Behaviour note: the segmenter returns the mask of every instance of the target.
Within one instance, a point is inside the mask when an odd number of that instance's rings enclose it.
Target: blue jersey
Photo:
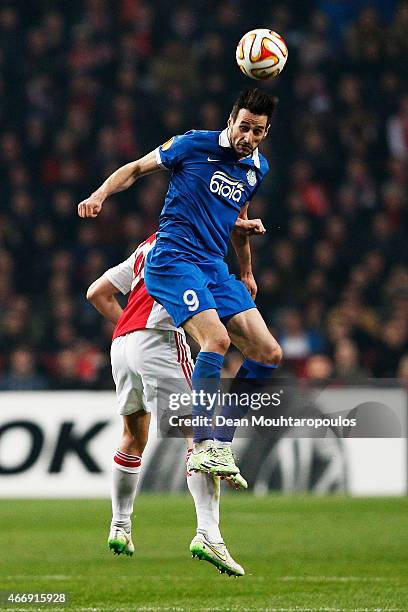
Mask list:
[[[183,135],[175,136],[156,150],[157,161],[163,168],[173,171],[160,218],[158,236],[175,242],[186,251],[206,258],[211,257],[223,258],[227,255],[229,237],[242,206],[251,199],[268,171],[267,161],[256,149],[251,156],[238,160],[235,151],[230,145],[226,130],[222,131],[204,131],[192,130]]]

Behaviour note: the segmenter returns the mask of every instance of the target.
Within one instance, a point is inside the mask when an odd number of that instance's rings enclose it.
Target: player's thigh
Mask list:
[[[177,435],[183,435],[189,445],[191,445],[193,432],[189,421],[192,411],[191,400],[192,378],[194,364],[184,331],[180,328],[178,331],[152,330],[144,330],[143,353],[143,363],[140,368],[143,381],[146,403],[150,411],[156,413],[158,430],[162,436],[166,436],[173,432]]]
[[[228,334],[215,309],[208,309],[189,318],[183,325],[184,330],[191,335],[194,340],[199,344],[202,350],[224,353],[228,350],[230,342]]]
[[[282,357],[282,351],[277,341],[272,335],[258,310],[255,308],[236,314],[227,322],[227,329],[232,342],[242,353],[246,357],[264,363],[278,365]]]
[[[145,283],[149,294],[162,304],[173,319],[177,327],[181,326],[187,319],[203,311],[215,308],[215,302],[208,288],[208,280],[206,276],[197,265],[178,253],[173,253],[171,249],[167,252],[157,248],[148,254],[145,272]]]
[[[172,430],[178,436],[183,435],[186,440],[190,448],[193,434],[191,423],[192,406],[191,401],[192,377],[194,367],[194,363],[184,330],[174,332],[168,332],[169,345],[171,361],[169,361],[167,374],[171,376],[163,380],[158,395],[158,406],[162,409],[158,411],[158,420],[161,430],[164,435],[168,435]],[[172,403],[168,400],[172,397]],[[181,396],[184,401],[180,401]]]
[[[151,330],[142,330],[140,344],[142,350],[143,359],[139,366],[139,371],[142,377],[145,401],[148,410],[152,411],[158,407],[160,411],[169,409],[169,399],[171,394],[185,395],[189,397],[191,389],[191,379],[194,367],[190,349],[183,331]],[[190,407],[184,413],[189,414]]]
[[[219,266],[219,272],[218,276],[219,282],[215,285],[211,285],[210,289],[216,304],[218,314],[221,321],[226,325],[233,316],[244,311],[257,308],[255,304],[244,284],[233,275],[229,274],[227,265]]]
[[[190,347],[188,346],[184,331],[181,329],[177,331],[173,330],[147,329],[138,331],[138,340],[137,344],[139,355],[137,366],[137,370],[141,375],[143,379],[147,377],[156,378],[166,377],[183,378],[190,381],[194,365],[191,355]]]
[[[119,337],[114,340],[111,347],[111,359],[112,373],[115,384],[118,407],[118,412],[123,416],[131,415],[140,411],[145,411],[146,407],[144,398],[143,383],[141,376],[137,369],[137,362],[140,357],[138,347],[131,343],[131,339],[136,332]],[[132,353],[136,355],[132,361],[132,368],[129,364],[129,344],[132,344]]]

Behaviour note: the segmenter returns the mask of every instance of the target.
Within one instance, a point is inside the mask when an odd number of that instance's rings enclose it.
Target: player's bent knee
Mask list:
[[[281,362],[283,357],[283,352],[280,346],[277,342],[275,342],[271,350],[270,355],[270,365],[274,365],[276,366],[280,365]]]
[[[272,355],[273,363],[273,365],[280,365],[281,362],[283,358],[283,353],[282,349],[278,343],[277,342],[274,351]]]
[[[268,365],[279,366],[282,360],[283,356],[283,352],[279,344],[274,340],[267,348],[266,346],[264,351],[258,360],[262,363]]]
[[[230,339],[227,333],[224,335],[217,335],[213,337],[208,339],[201,348],[205,351],[215,352],[226,355],[230,345]]]

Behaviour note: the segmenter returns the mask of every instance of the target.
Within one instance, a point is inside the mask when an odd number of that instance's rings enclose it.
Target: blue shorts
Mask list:
[[[225,323],[234,315],[249,309],[257,308],[244,284],[233,275],[229,273],[228,266],[222,259],[206,260],[181,249],[171,241],[160,239],[147,255],[145,267],[145,282],[148,293],[165,308],[172,317],[177,327],[197,313],[210,309],[216,309],[221,320]]]

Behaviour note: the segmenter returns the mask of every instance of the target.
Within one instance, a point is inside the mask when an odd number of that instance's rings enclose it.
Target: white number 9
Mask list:
[[[199,302],[198,297],[195,291],[191,289],[190,290],[186,290],[183,295],[183,299],[185,304],[188,306],[188,310],[191,311],[196,311],[199,306]]]

